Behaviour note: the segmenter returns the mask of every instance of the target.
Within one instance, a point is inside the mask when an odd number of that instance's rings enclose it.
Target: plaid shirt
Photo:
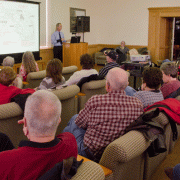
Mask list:
[[[176,91],[180,88],[180,81],[178,80],[173,80],[175,81],[171,81],[167,83],[165,83],[163,84],[160,89],[161,90],[164,97],[165,98],[171,94],[172,93]]]
[[[125,128],[132,122],[140,116],[143,112],[143,106],[140,100],[134,97],[126,96],[125,91],[113,91],[103,95],[96,95],[90,98],[86,104],[84,109],[80,111],[78,116],[75,121],[76,125],[82,128],[87,130],[84,137],[84,144],[93,152],[95,156],[97,155],[101,155],[108,144],[119,137],[125,133]]]
[[[136,97],[143,103],[143,108],[147,108],[146,107],[151,105],[155,103],[156,102],[164,100],[164,98],[162,92],[158,90],[153,90],[155,91],[138,91],[133,95]]]

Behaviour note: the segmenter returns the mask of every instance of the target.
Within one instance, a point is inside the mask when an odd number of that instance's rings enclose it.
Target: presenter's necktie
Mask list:
[[[60,33],[59,31],[59,35],[61,46],[62,44],[62,42]]]

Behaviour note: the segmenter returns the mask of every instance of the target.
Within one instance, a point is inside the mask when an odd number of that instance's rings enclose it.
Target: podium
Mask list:
[[[63,43],[63,67],[65,67],[75,65],[78,67],[78,70],[82,69],[81,65],[80,64],[80,57],[82,54],[86,54],[88,51],[88,43]]]

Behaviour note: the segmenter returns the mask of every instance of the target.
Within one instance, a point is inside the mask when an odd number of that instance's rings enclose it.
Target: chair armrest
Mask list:
[[[42,79],[46,77],[46,70],[41,70],[43,71],[33,72],[29,73],[27,76],[27,77],[26,81],[29,82],[31,78],[32,79]]]
[[[112,174],[112,170],[109,169],[99,164],[103,170],[105,175],[106,176]],[[78,155],[77,158],[78,162],[79,161],[83,159],[84,161],[83,162],[91,161],[91,160],[87,158],[80,155]]]
[[[80,92],[79,94],[78,92],[78,112],[84,108],[86,101],[86,94]]]
[[[92,161],[85,161],[87,162],[83,162],[77,170],[77,173],[70,179],[75,180],[101,180],[105,179],[104,171],[103,170],[100,165],[99,165],[96,163]]]
[[[104,166],[112,170],[115,169],[115,165],[118,163],[125,163],[142,154],[149,146],[151,142],[147,141],[142,133],[138,131],[134,131],[134,130],[125,134],[119,138],[115,140],[106,147],[105,151],[104,151],[99,163]]]
[[[14,102],[10,102],[12,103],[8,103],[6,104],[0,105],[0,119],[5,119],[14,117],[18,116],[23,115],[23,111],[22,110],[18,104]]]
[[[76,85],[72,85],[65,87],[61,89],[51,91],[61,100],[64,100],[69,98],[74,97],[80,92],[80,88]]]
[[[62,71],[62,75],[65,74],[73,73],[74,72],[78,70],[78,67],[76,66],[70,66],[66,67],[63,67]]]

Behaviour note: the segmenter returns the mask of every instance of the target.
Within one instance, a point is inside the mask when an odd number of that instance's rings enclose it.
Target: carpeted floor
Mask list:
[[[154,173],[151,178],[151,180],[169,180],[169,179],[164,172],[164,169],[167,167],[173,167],[177,164],[180,163],[180,137],[177,141],[173,150],[170,154],[168,154],[164,161],[159,165]]]

